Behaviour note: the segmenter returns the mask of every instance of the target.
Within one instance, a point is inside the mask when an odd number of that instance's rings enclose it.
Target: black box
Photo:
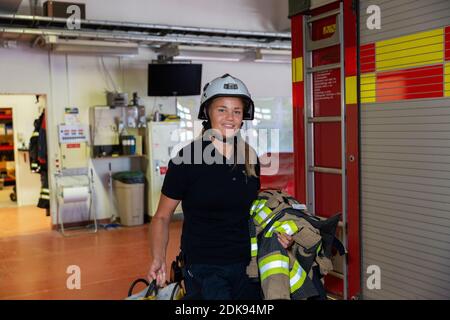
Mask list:
[[[43,5],[43,12],[44,16],[51,17],[64,18],[68,18],[74,13],[67,13],[67,8],[72,5],[75,5],[79,7],[81,15],[80,17],[83,21],[85,18],[85,4],[79,3],[64,2],[56,1],[46,1]]]

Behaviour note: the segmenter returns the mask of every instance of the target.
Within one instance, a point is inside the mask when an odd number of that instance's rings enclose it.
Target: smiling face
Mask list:
[[[243,120],[243,116],[244,106],[242,99],[237,97],[221,97],[214,99],[208,109],[208,113],[212,128],[219,131],[223,137],[231,137],[240,129]]]

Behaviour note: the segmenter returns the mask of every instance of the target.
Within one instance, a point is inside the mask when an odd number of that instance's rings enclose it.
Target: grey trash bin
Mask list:
[[[116,201],[120,219],[122,225],[127,226],[133,226],[142,225],[144,222],[144,192],[145,178],[143,173],[138,171],[129,171],[125,172],[120,172],[116,173],[112,176],[113,182],[113,188],[115,193]]]

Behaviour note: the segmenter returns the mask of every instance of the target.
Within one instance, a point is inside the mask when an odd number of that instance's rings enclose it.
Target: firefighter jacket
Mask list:
[[[50,205],[50,196],[48,179],[47,162],[47,150],[46,129],[45,112],[43,112],[38,119],[35,120],[34,125],[34,129],[29,145],[29,152],[31,171],[35,173],[39,173],[41,180],[41,188],[39,200],[37,206],[44,209],[49,209]]]
[[[336,243],[335,234],[340,215],[324,220],[308,215],[305,211],[306,207],[287,194],[277,190],[266,190],[259,193],[257,200],[253,202],[250,212],[249,227],[251,238],[251,262],[247,268],[247,272],[250,278],[260,278],[264,299],[292,299],[297,300],[317,297],[325,299],[326,295],[321,279],[334,268],[331,261],[332,247]],[[285,233],[293,237],[295,243],[288,249],[284,249],[277,239],[276,233]]]

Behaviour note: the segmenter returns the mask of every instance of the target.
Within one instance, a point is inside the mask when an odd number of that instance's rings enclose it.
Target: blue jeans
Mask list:
[[[199,264],[187,265],[183,270],[184,281],[186,290],[185,300],[261,300],[261,292],[260,283],[251,281],[246,273],[246,263],[238,263],[229,265],[213,265]]]

